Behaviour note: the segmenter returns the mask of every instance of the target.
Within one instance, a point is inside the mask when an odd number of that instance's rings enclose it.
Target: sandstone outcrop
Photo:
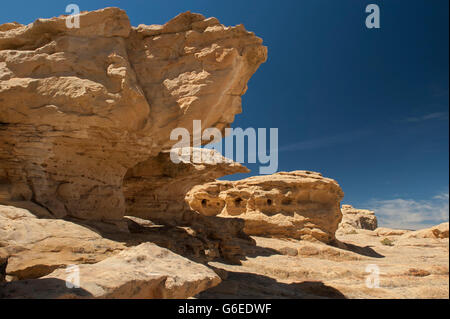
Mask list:
[[[409,232],[411,231],[409,230],[395,229],[383,227],[378,227],[375,231],[378,236],[397,236],[402,235]]]
[[[115,8],[80,13],[80,28],[67,28],[65,16],[48,19],[39,19],[27,26],[15,23],[0,26],[0,183],[3,194],[0,199],[4,203],[31,201],[47,209],[54,216],[60,218],[66,216],[94,220],[118,220],[125,214],[125,200],[122,183],[129,170],[172,146],[177,141],[169,139],[172,129],[179,127],[192,131],[193,120],[202,120],[202,126],[224,130],[234,119],[234,115],[241,112],[241,97],[247,89],[247,82],[267,56],[267,50],[260,39],[240,25],[226,28],[215,19],[188,12],[181,14],[163,25],[131,27],[125,11]]]
[[[242,240],[250,240],[242,231],[244,225],[242,221],[202,215],[192,211],[185,201],[186,194],[193,186],[213,181],[225,175],[250,172],[249,170],[240,164],[224,157],[214,150],[194,148],[162,151],[158,156],[152,157],[146,161],[140,163],[128,171],[124,179],[123,186],[128,216],[135,216],[141,219],[131,219],[138,223],[128,222],[133,226],[138,226],[138,231],[145,231],[148,227],[139,227],[147,220],[159,225],[183,227],[188,230],[191,235],[191,244],[193,237],[200,239],[202,244],[193,246],[194,255],[198,256],[207,254],[206,258],[222,257],[231,262],[237,263],[242,254],[237,241]],[[188,152],[189,156],[181,155],[187,153]]]
[[[271,175],[252,177],[237,181],[218,181],[196,186],[186,195],[186,200],[192,209],[206,216],[217,216],[231,218],[239,217],[245,220],[245,226],[244,231],[249,235],[282,237],[315,240],[330,242],[334,240],[336,231],[342,217],[340,209],[340,202],[344,194],[335,180],[324,178],[321,174],[307,171],[295,171],[293,172],[282,172]]]
[[[218,262],[210,262],[222,279],[220,284],[199,294],[196,298],[290,298],[294,299],[305,298],[326,298],[373,299],[410,299],[414,298],[425,299],[432,298],[449,299],[449,246],[448,238],[417,238],[401,239],[401,235],[390,237],[395,241],[393,246],[383,245],[375,231],[359,230],[349,234],[337,233],[336,238],[341,243],[339,248],[319,242],[313,242],[292,239],[253,237],[258,245],[244,247],[247,257],[240,265],[229,265]],[[375,273],[379,269],[379,288],[374,287],[370,275]]]
[[[364,209],[357,209],[349,205],[342,205],[341,210],[343,217],[341,222],[339,225],[338,231],[344,233],[348,232],[352,232],[356,229],[375,230],[378,226],[377,219],[373,211],[368,210]]]
[[[132,245],[138,243],[150,241],[177,253],[195,260],[204,262],[210,260],[221,259],[227,262],[238,264],[245,256],[241,248],[242,244],[252,245],[254,242],[250,237],[243,232],[244,225],[244,221],[240,219],[228,219],[211,216],[203,216],[195,212],[190,211],[186,211],[183,216],[183,221],[177,221],[177,225],[154,224],[153,222],[131,216],[127,216],[130,235],[122,233],[121,235],[113,234],[108,234],[117,240],[127,242]]]
[[[87,264],[79,265],[77,271],[79,275],[79,287],[67,288],[66,279],[73,285],[77,283],[73,274],[64,269],[59,269],[42,278],[11,282],[0,287],[0,298],[52,298],[178,298],[187,298],[195,295],[202,291],[220,283],[220,278],[210,269],[204,265],[198,264],[151,243],[145,243],[125,250],[116,255],[92,265]]]
[[[0,246],[8,260],[5,273],[18,279],[36,278],[46,275],[57,268],[64,267],[71,264],[88,263],[95,263],[115,254],[125,248],[124,244],[103,238],[99,233],[84,226],[68,221],[57,219],[38,219],[27,210],[13,207],[0,205]]]
[[[407,232],[400,237],[405,238],[421,238],[442,239],[449,238],[449,222],[446,222],[429,228],[413,231]]]
[[[126,202],[126,215],[134,216],[168,224],[179,224],[186,219],[184,215],[189,208],[185,201],[186,194],[194,186],[214,181],[220,177],[237,173],[248,173],[248,169],[240,164],[224,157],[214,150],[190,148],[189,152],[190,156],[180,156],[187,153],[184,149],[174,149],[170,151],[163,151],[157,156],[140,163],[128,171],[124,179],[123,185]],[[172,162],[171,155],[176,163]],[[199,159],[198,163],[193,159]]]

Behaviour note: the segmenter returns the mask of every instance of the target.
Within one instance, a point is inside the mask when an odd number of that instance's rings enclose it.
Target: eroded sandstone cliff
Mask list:
[[[0,200],[5,203],[17,200],[38,203],[56,217],[72,216],[80,219],[103,220],[118,220],[125,214],[125,198],[123,192],[123,179],[129,170],[173,145],[176,141],[169,140],[172,128],[181,127],[192,131],[192,119],[202,120],[203,127],[214,127],[222,130],[234,121],[234,115],[241,112],[241,95],[245,94],[247,82],[260,64],[266,60],[267,50],[260,39],[240,25],[226,28],[215,19],[188,12],[181,14],[163,25],[131,27],[126,13],[118,8],[107,8],[80,14],[80,28],[67,28],[65,16],[48,19],[39,19],[27,26],[13,23],[0,26]]]

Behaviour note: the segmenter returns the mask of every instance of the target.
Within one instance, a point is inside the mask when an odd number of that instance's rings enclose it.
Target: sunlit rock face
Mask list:
[[[196,186],[186,195],[186,200],[192,209],[208,216],[233,217],[238,217],[245,220],[245,226],[244,231],[249,235],[302,239],[326,242],[332,242],[335,238],[335,233],[342,218],[340,207],[340,202],[343,197],[343,193],[337,182],[318,173],[303,171],[294,171],[292,172],[282,172],[271,175],[261,176],[256,176],[237,181],[218,181]]]
[[[378,225],[377,217],[375,216],[374,211],[363,209],[357,209],[350,205],[342,205],[341,210],[343,217],[341,222],[339,225],[338,232],[344,233],[353,233],[356,229],[360,229],[373,230],[377,229]]]
[[[193,119],[202,120],[202,127],[212,127],[222,130],[234,121],[234,115],[241,112],[241,97],[247,89],[247,82],[267,56],[267,50],[260,39],[240,25],[226,28],[215,19],[188,12],[179,15],[164,25],[157,25],[132,27],[125,12],[117,8],[107,8],[102,10],[80,13],[80,28],[67,28],[65,16],[49,19],[39,19],[27,26],[15,23],[0,25],[0,201],[9,204],[15,201],[32,201],[47,209],[55,217],[73,216],[80,219],[103,220],[121,219],[125,212],[126,201],[123,192],[123,179],[129,170],[172,146],[176,141],[170,140],[170,131],[179,126],[192,131]]]

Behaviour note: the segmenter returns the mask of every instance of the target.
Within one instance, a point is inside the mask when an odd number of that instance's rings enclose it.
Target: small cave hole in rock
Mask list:
[[[206,199],[202,199],[201,203],[202,205],[202,207],[206,207],[207,205],[207,200]]]
[[[267,199],[267,205],[270,206],[272,205],[272,200],[271,199]]]
[[[235,206],[238,207],[241,205],[242,199],[240,198],[238,198],[234,200]]]

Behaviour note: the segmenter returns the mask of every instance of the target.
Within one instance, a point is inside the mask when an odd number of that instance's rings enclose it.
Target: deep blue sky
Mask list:
[[[28,24],[39,17],[50,17],[64,14],[65,6],[70,3],[77,3],[82,10],[91,10],[109,6],[117,6],[127,11],[132,24],[163,24],[179,13],[188,10],[216,17],[225,25],[244,24],[246,28],[262,38],[269,51],[269,57],[249,82],[249,89],[243,98],[243,113],[237,116],[233,127],[279,127],[279,170],[286,171],[302,169],[317,171],[337,180],[345,192],[344,203],[378,209],[389,218],[385,205],[407,203],[412,210],[444,209],[446,217],[432,215],[420,221],[421,225],[448,218],[449,154],[449,89],[449,44],[448,40],[449,0],[388,0],[362,0],[222,1],[83,1],[74,1],[3,1],[0,10],[0,23],[15,21]],[[365,6],[371,3],[379,4],[381,11],[381,29],[366,29],[364,22],[366,17]],[[248,165],[256,175],[259,171],[255,165]]]

